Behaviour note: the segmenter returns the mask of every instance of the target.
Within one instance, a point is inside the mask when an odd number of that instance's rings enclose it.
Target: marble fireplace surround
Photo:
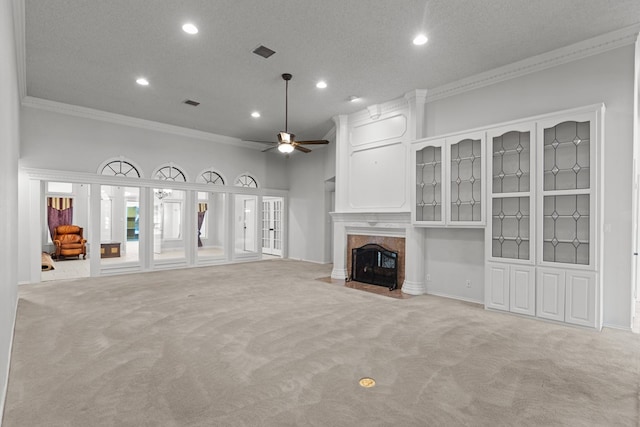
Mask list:
[[[360,236],[391,237],[404,238],[405,242],[404,255],[404,279],[398,285],[402,292],[413,295],[426,294],[426,284],[424,280],[424,248],[423,229],[411,226],[410,212],[331,212],[334,228],[334,263],[331,278],[344,281],[349,276],[348,251],[348,236]]]

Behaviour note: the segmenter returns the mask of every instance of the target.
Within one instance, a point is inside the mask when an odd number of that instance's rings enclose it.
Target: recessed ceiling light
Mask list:
[[[356,96],[349,96],[348,99],[349,102],[356,102],[360,100],[360,97]]]
[[[257,118],[261,117],[261,114],[259,112],[255,111],[251,113],[251,115],[253,118]]]
[[[194,24],[190,23],[185,23],[182,27],[183,31],[189,34],[196,34],[198,33],[198,29]]]
[[[418,34],[413,40],[413,44],[416,45],[423,45],[427,43],[428,39],[426,35],[424,34]]]
[[[136,80],[136,83],[142,86],[147,86],[149,85],[149,81],[145,78],[143,77],[141,77]]]
[[[319,81],[316,85],[317,88],[323,89],[327,87],[327,83],[323,81]]]

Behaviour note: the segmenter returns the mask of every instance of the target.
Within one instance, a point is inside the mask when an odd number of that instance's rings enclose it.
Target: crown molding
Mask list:
[[[26,86],[26,50],[25,15],[25,5],[24,0],[12,0],[13,20],[14,33],[16,53],[18,88],[20,100],[24,99],[27,93]]]
[[[265,149],[263,144],[246,141],[240,139],[182,127],[103,111],[29,96],[25,96],[22,101],[22,106],[25,107],[49,111],[67,115],[90,119],[165,133],[186,137],[230,145],[241,148],[260,149]]]
[[[388,115],[400,111],[402,112],[408,110],[408,101],[404,96],[403,96],[378,104],[373,104],[367,107],[363,110],[358,111],[348,115],[348,118],[350,125],[355,125],[370,122],[384,118]]]
[[[518,77],[581,59],[631,44],[637,41],[640,30],[640,24],[636,24],[615,31],[591,38],[580,42],[512,63],[501,67],[428,90],[427,102],[431,102],[487,86]]]
[[[323,137],[323,139],[328,140],[335,140],[336,136],[337,135],[335,122],[334,121],[334,125]]]

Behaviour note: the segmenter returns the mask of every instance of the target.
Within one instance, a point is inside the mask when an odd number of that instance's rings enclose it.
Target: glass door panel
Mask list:
[[[590,256],[591,202],[591,124],[590,120],[582,121],[567,120],[553,125],[544,127],[542,133],[542,171],[543,175],[542,208],[542,259],[547,262],[583,265],[589,265],[591,261]]]
[[[100,251],[101,265],[106,265],[130,262],[139,262],[139,205],[140,189],[136,187],[126,187],[101,185]]]
[[[450,145],[450,222],[482,222],[482,216],[482,147],[482,140],[467,138]]]
[[[198,197],[196,210],[198,231],[197,246],[197,257],[201,259],[225,258],[224,246],[225,236],[224,222],[225,202],[225,194],[221,193],[198,192]]]
[[[235,195],[234,214],[234,223],[235,239],[234,248],[236,255],[245,255],[257,253],[259,234],[257,228],[257,196],[249,195]]]
[[[154,226],[153,255],[154,261],[158,261],[170,259],[185,259],[184,220],[184,205],[185,195],[184,191],[165,188],[153,188],[154,210]]]

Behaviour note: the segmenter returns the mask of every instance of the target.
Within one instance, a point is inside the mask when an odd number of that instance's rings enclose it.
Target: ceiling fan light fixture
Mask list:
[[[294,150],[294,146],[289,143],[280,143],[278,146],[278,150],[283,153],[287,154],[293,152]]]

